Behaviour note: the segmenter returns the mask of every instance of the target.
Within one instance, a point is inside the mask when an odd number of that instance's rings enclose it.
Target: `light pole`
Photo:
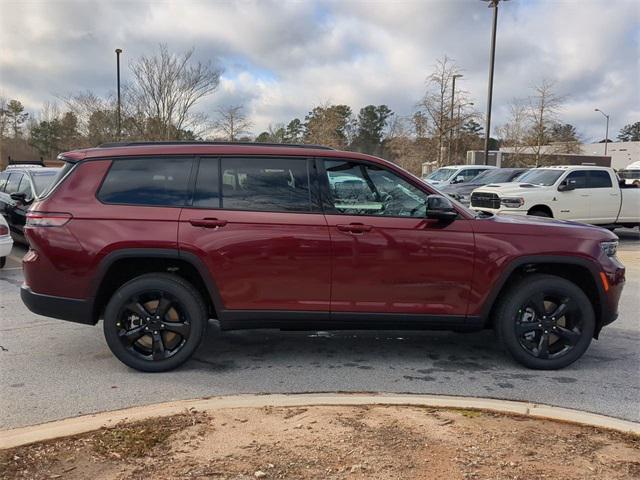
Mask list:
[[[487,111],[485,133],[484,158],[484,164],[488,165],[488,157],[491,121],[492,95],[495,58],[496,31],[497,29],[498,5],[501,0],[481,0],[489,3],[488,7],[494,9],[493,16],[491,46],[490,58],[489,79],[488,88]]]
[[[604,113],[600,109],[596,108],[597,109],[593,110],[599,112],[606,117],[606,126],[605,141],[604,156],[608,155],[607,154],[608,135],[609,121],[609,115]]]
[[[117,59],[117,140],[120,140],[121,136],[121,100],[120,77],[120,54],[122,53],[122,49],[118,48],[115,51]]]
[[[450,124],[449,138],[448,159],[448,163],[451,164],[451,154],[453,139],[454,121],[455,89],[456,79],[462,77],[462,74],[454,74],[452,77],[452,88],[451,101]]]

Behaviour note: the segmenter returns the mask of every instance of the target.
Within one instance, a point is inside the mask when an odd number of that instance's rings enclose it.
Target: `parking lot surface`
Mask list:
[[[261,331],[219,332],[214,321],[194,359],[175,371],[159,374],[146,374],[129,369],[118,361],[107,348],[100,323],[95,328],[37,316],[29,312],[20,300],[18,289],[23,280],[19,261],[25,250],[15,246],[6,268],[0,272],[0,429],[17,427],[94,412],[180,399],[239,393],[370,392],[422,393],[490,397],[538,402],[610,415],[640,422],[640,235],[637,230],[618,230],[621,241],[619,257],[627,267],[627,282],[620,306],[620,319],[606,328],[580,361],[561,371],[532,371],[518,365],[499,349],[491,331],[466,334],[446,332],[295,332]]]

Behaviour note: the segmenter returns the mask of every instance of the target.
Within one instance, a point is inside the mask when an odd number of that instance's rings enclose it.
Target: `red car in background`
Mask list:
[[[127,143],[69,152],[58,157],[67,163],[53,188],[31,206],[24,231],[31,247],[23,260],[25,281],[21,291],[24,303],[37,314],[93,325],[102,319],[108,346],[123,363],[142,371],[164,371],[184,363],[198,347],[209,319],[218,319],[221,329],[274,328],[299,330],[320,329],[436,329],[469,330],[495,328],[504,347],[520,364],[539,369],[559,369],[577,360],[604,326],[615,319],[626,272],[616,257],[617,236],[602,228],[543,218],[496,216],[472,212],[390,162],[367,155],[316,146],[200,143]]]

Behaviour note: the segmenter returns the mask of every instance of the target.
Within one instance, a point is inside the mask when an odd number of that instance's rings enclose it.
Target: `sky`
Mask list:
[[[225,69],[218,90],[199,104],[198,110],[211,114],[218,106],[243,104],[257,135],[271,124],[286,123],[294,117],[302,118],[315,106],[329,103],[346,103],[356,112],[367,104],[386,104],[399,115],[411,115],[424,92],[426,78],[443,54],[455,60],[464,75],[456,84],[468,92],[478,111],[486,112],[486,103],[492,10],[481,0],[367,1],[168,1],[62,1],[0,0],[0,95],[21,100],[28,110],[37,113],[44,104],[68,93],[89,90],[105,96],[115,90],[115,48],[122,48],[122,82],[129,79],[128,63],[141,55],[153,53],[161,42],[177,53],[195,47],[195,59],[213,62]],[[604,118],[593,109],[598,108],[610,115],[610,138],[614,138],[621,127],[640,120],[640,0],[512,0],[500,3],[496,55],[492,126],[506,122],[510,100],[530,96],[532,86],[545,78],[555,82],[557,92],[567,98],[560,118],[575,126],[585,142],[604,138]]]

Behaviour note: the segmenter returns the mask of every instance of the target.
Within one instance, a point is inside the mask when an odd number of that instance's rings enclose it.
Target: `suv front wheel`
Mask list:
[[[104,318],[104,333],[108,346],[117,358],[130,367],[141,371],[158,372],[170,370],[184,363],[195,351],[204,335],[208,319],[207,310],[200,294],[190,283],[175,275],[160,273],[152,273],[139,276],[127,282],[115,292],[106,306]]]
[[[589,346],[595,330],[595,314],[591,303],[581,288],[566,279],[550,275],[535,274],[524,278],[511,287],[503,297],[496,311],[495,326],[500,342],[516,361],[530,368],[548,370],[564,368],[580,358]]]

